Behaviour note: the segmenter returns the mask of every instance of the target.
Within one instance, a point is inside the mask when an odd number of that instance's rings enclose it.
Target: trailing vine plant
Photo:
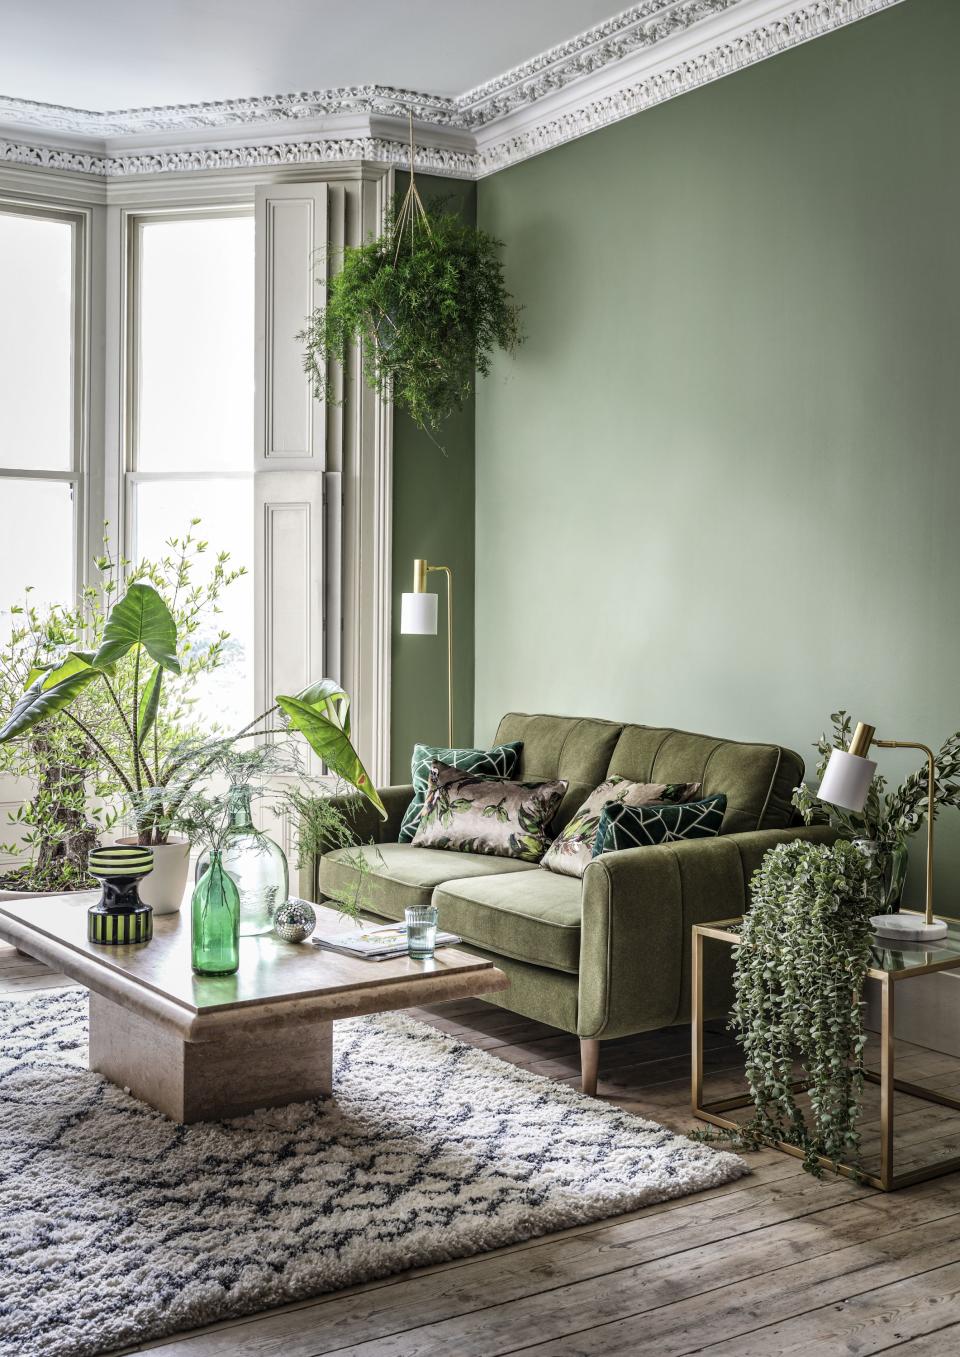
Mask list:
[[[304,365],[318,400],[341,404],[335,371],[346,370],[351,349],[359,345],[363,375],[370,387],[405,410],[422,430],[432,434],[453,411],[461,409],[471,393],[476,374],[487,376],[496,347],[511,353],[521,341],[518,307],[505,287],[499,251],[503,243],[437,203],[425,207],[415,186],[411,130],[410,186],[404,198],[389,213],[384,234],[359,247],[344,247],[340,269],[327,282],[326,304],[313,312],[298,338],[305,344]],[[324,277],[331,256],[322,258]]]
[[[737,1131],[725,1135],[701,1134],[702,1139],[728,1139],[747,1149],[782,1140],[804,1151],[803,1168],[817,1176],[823,1175],[818,1155],[836,1163],[858,1159],[860,1149],[859,1118],[863,1084],[862,1057],[865,1041],[862,992],[871,949],[870,915],[876,912],[878,883],[874,860],[851,843],[841,840],[831,845],[794,841],[769,850],[752,880],[752,904],[741,925],[741,944],[735,948],[734,1006],[731,1025],[746,1055],[746,1073],[755,1115]],[[810,1114],[798,1103],[797,1081],[805,1082]]]

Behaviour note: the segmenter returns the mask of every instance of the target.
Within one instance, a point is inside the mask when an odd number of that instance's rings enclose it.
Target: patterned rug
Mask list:
[[[86,995],[75,990],[0,1004],[0,1350],[3,1357],[80,1357],[344,1287],[415,1266],[472,1254],[718,1185],[748,1172],[740,1158],[696,1144],[395,1014],[335,1024],[335,1101],[323,1100],[260,1112],[227,1122],[180,1127],[86,1069]]]

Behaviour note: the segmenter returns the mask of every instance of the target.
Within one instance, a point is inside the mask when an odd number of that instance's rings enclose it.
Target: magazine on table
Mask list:
[[[349,932],[338,932],[326,934],[315,933],[311,940],[316,947],[347,955],[374,960],[381,960],[405,955],[407,951],[407,926],[400,923],[383,925],[368,924]],[[459,943],[462,939],[457,935],[437,930],[435,946],[438,948]]]

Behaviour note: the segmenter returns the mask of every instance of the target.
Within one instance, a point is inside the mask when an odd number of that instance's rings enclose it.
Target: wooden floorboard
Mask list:
[[[888,1352],[923,1357],[960,1353],[960,1174],[885,1195],[832,1176],[818,1181],[803,1173],[797,1160],[766,1149],[748,1157],[751,1176],[710,1191],[478,1256],[418,1269],[369,1284],[126,1350],[168,1357],[497,1357],[523,1352],[542,1357],[600,1357],[705,1353],[715,1357],[777,1357],[781,1354],[843,1355]],[[689,1033],[681,1027],[612,1042],[602,1047],[599,1095],[603,1100],[681,1131],[697,1125],[689,1111]],[[412,1011],[413,1016],[522,1068],[575,1086],[579,1077],[577,1039],[473,999]],[[960,1113],[897,1096],[899,1167],[933,1154],[960,1153]],[[897,1042],[898,1075],[951,1093],[960,1093],[960,1060]],[[71,982],[9,948],[0,946],[0,993],[18,997]],[[709,1097],[740,1091],[743,1078],[735,1044],[717,1023],[705,1037]],[[869,1086],[862,1127],[866,1155],[875,1155],[878,1134],[877,1090]]]

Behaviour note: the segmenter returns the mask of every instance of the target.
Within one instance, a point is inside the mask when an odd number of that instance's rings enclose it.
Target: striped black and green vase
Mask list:
[[[89,873],[100,880],[102,885],[102,898],[88,910],[88,937],[90,942],[105,945],[123,945],[149,942],[152,937],[152,908],[141,902],[138,892],[138,881],[153,869],[153,853],[148,847],[113,845],[91,850],[88,856]]]

